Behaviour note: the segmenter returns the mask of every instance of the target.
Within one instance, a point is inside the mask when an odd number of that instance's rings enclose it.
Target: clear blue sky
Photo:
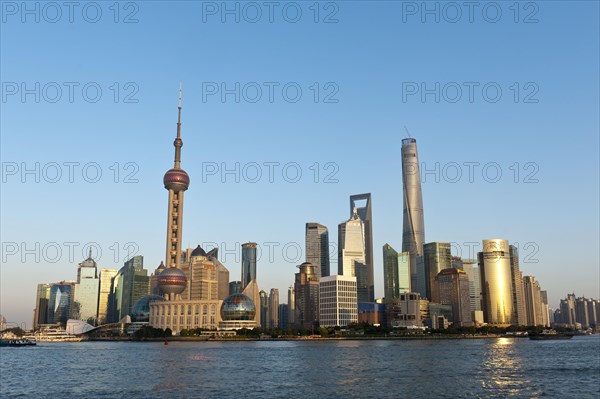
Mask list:
[[[84,1],[70,13],[39,5],[39,15],[25,13],[20,2],[2,2],[1,47],[1,152],[3,167],[1,219],[2,250],[0,312],[10,321],[31,325],[36,283],[76,279],[76,264],[83,259],[82,244],[96,241],[102,250],[99,267],[120,268],[127,243],[134,242],[150,271],[164,259],[167,198],[161,176],[172,166],[178,85],[184,82],[183,167],[191,176],[191,185],[185,196],[184,247],[212,241],[221,244],[221,258],[235,279],[240,279],[239,242],[278,243],[272,261],[265,252],[258,264],[258,281],[262,289],[279,288],[282,303],[299,264],[292,242],[304,246],[304,222],[317,221],[329,227],[331,241],[337,242],[337,224],[349,217],[349,195],[372,192],[376,295],[383,296],[381,247],[386,242],[401,249],[402,215],[400,140],[406,136],[404,125],[418,141],[421,160],[430,172],[423,185],[427,241],[455,241],[466,258],[467,243],[501,237],[520,245],[522,272],[536,276],[548,293],[552,308],[569,292],[599,298],[599,7],[596,1],[520,3],[518,16],[512,2],[480,2],[471,12],[463,7],[460,12],[439,2],[439,23],[433,14],[422,14],[422,2],[321,1],[316,24],[314,2],[277,3],[271,18],[265,5],[260,11],[239,2],[240,16],[223,13],[221,2],[147,1],[133,4],[121,3],[118,17],[111,2],[99,2],[102,14],[95,24],[96,9]],[[234,175],[202,175],[215,164],[233,169],[237,161],[246,173],[237,184]],[[209,92],[223,83],[232,90],[240,82],[240,101]],[[300,165],[302,176],[296,184],[284,180],[282,166],[289,163],[287,180],[294,179],[293,161]],[[95,180],[95,168],[95,162],[103,173],[97,183],[86,182],[81,167],[88,163],[86,179]],[[264,166],[258,183],[248,182],[255,176],[252,161]],[[271,183],[264,162],[279,162]],[[479,162],[471,183],[465,162]],[[67,242],[77,242],[75,259],[69,259]],[[33,169],[38,162],[41,170],[22,177],[22,167]],[[68,162],[79,162],[70,183]],[[314,163],[320,166],[319,183],[314,183]],[[421,98],[421,82],[433,93]],[[22,250],[36,248],[39,261]],[[457,164],[462,166],[462,176],[454,181]],[[303,91],[300,99],[292,103],[297,87]],[[97,87],[103,91],[97,102],[92,102]],[[495,172],[499,167],[503,176],[494,184]],[[330,171],[337,182],[323,182]],[[124,183],[129,172],[137,182]],[[56,178],[56,164],[61,165],[61,177]],[[257,85],[263,96],[255,102]],[[503,95],[494,103],[498,86]],[[114,242],[121,248],[116,261]],[[115,181],[115,162],[121,172]],[[269,84],[275,89],[269,102]],[[293,24],[297,9],[303,13]],[[71,103],[68,85],[74,87]],[[469,85],[475,89],[469,102]],[[33,92],[22,97],[22,88]]]

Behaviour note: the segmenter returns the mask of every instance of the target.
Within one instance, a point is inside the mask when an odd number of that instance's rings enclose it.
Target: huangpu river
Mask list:
[[[534,341],[518,338],[423,340],[391,340],[184,342],[109,342],[39,343],[36,347],[0,348],[1,377],[0,398],[144,398],[461,398],[600,398],[600,336],[579,336],[564,341]]]

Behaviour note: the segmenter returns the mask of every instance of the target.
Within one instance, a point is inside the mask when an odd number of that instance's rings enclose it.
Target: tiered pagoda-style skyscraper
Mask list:
[[[181,125],[182,91],[180,86],[178,106],[177,136],[174,141],[175,152],[174,167],[166,172],[163,179],[164,187],[169,191],[166,250],[166,269],[159,274],[158,279],[158,286],[165,293],[168,300],[177,300],[185,289],[187,284],[187,279],[185,273],[180,269],[183,213],[183,207],[184,193],[189,187],[190,179],[187,173],[180,167],[181,161],[181,150],[183,143],[181,136]]]

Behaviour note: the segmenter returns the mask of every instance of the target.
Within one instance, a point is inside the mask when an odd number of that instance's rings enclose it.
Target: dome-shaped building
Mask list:
[[[162,271],[158,276],[158,286],[162,292],[171,296],[173,294],[177,295],[182,293],[185,289],[187,285],[187,278],[185,274],[181,269],[171,267]]]
[[[246,328],[251,328],[258,327],[254,319],[256,314],[256,307],[252,299],[245,295],[240,293],[234,293],[224,300],[220,311],[222,320],[218,327],[221,329],[228,330]]]
[[[157,295],[148,295],[139,299],[133,306],[131,314],[131,318],[132,322],[149,322],[150,310],[150,302],[157,301],[165,301],[164,297]]]

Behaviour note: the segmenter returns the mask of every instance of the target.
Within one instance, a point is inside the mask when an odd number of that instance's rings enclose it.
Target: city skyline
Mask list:
[[[242,281],[244,278],[244,270],[247,270],[248,276],[252,275],[256,276],[257,272],[258,274],[257,268],[258,262],[251,260],[250,261],[249,269],[245,269],[245,265],[248,260],[245,260],[246,253],[247,255],[249,248],[252,252],[252,256],[256,256],[256,252],[261,250],[259,249],[254,249],[259,245],[252,242],[241,244],[239,248],[241,256],[241,260],[240,264],[242,277]],[[370,215],[371,209],[371,193],[366,194],[354,195],[350,195],[351,207],[356,199],[356,198],[368,200],[365,206],[366,208],[368,205],[368,211],[367,211]],[[178,120],[177,132],[178,136],[174,144],[176,149],[175,162],[177,166],[176,169],[178,168],[180,153],[181,144],[181,139],[179,138],[179,134],[181,122]],[[81,265],[87,262],[94,262],[94,268],[100,269],[100,266],[96,267],[96,263],[92,257],[92,248],[89,248],[89,256],[81,263],[77,263],[78,274],[81,267]],[[363,226],[362,230],[364,231],[363,236],[364,246],[365,250],[365,254],[364,258],[366,259],[366,250],[367,246],[366,241],[367,241],[366,226]],[[423,268],[424,267],[423,271],[431,280],[436,273],[432,274],[426,272],[427,268],[425,266],[426,261],[423,257],[422,264]],[[74,287],[76,282],[77,281],[71,281],[68,279],[61,278],[55,281],[60,282],[66,281]],[[311,223],[307,222],[305,225],[306,229],[310,225],[316,225],[327,230],[327,226],[322,225],[318,223]],[[175,231],[176,236],[180,236],[175,245],[180,248],[181,243],[180,242],[181,230],[177,231],[177,228]],[[477,246],[470,245],[470,249],[475,251],[474,255],[481,251],[480,249],[475,249]],[[381,281],[376,282],[375,286],[378,287],[380,284],[384,290],[383,284],[384,286],[383,275]],[[171,215],[172,210],[172,206],[170,206],[169,209],[168,221],[170,222],[173,218]],[[185,257],[186,251],[190,252],[192,248],[187,249],[189,250],[184,251],[180,249],[179,252]],[[439,245],[439,242],[425,242],[425,244],[430,245]],[[452,242],[448,243],[440,243],[446,245],[446,246],[450,245],[451,246],[458,243]],[[37,314],[37,310],[34,303],[34,321]],[[179,261],[175,261],[176,257],[171,257],[173,258],[168,261],[174,263],[176,262],[179,263]],[[45,283],[52,283],[50,281],[42,283],[38,281],[37,286],[42,285]],[[218,252],[218,245],[216,248],[212,248],[212,252]],[[198,247],[195,251],[199,250],[204,251],[198,243]],[[517,249],[511,244],[511,251],[512,251]],[[486,246],[486,240],[483,240],[482,246]],[[330,256],[330,260],[336,261],[336,258]],[[168,232],[171,227],[171,223],[168,223]],[[411,138],[411,143],[415,143],[415,139]],[[383,259],[381,265],[382,270],[384,268]],[[338,275],[344,274],[338,269]],[[188,179],[186,184],[189,184],[189,178],[186,174],[187,179]],[[180,98],[179,107],[181,107],[181,93]],[[419,292],[419,290],[412,289],[413,292]],[[558,308],[558,303],[556,308],[550,306],[551,309],[555,309]],[[172,201],[171,197],[171,193],[169,197],[169,202]],[[428,297],[422,293],[421,297]],[[382,294],[376,298],[382,298],[383,296]],[[135,256],[128,260],[130,261],[133,260]],[[533,276],[525,276],[529,278],[531,277],[536,278]],[[167,254],[169,254],[169,247],[167,250]],[[181,218],[181,213],[179,213],[179,218]],[[278,288],[270,288],[272,289],[278,290]],[[557,294],[560,298],[562,294]],[[516,302],[512,305],[516,307]],[[359,217],[355,214],[354,218]],[[331,275],[336,275],[333,273],[333,269]],[[134,304],[131,302],[130,307]],[[175,213],[176,219],[177,217],[177,213]],[[377,265],[375,265],[375,269],[377,269]],[[521,276],[523,276],[523,272],[521,272]],[[425,255],[424,251],[422,256]],[[449,263],[449,260],[445,263]],[[170,267],[176,267],[175,265]],[[335,245],[339,243],[334,243]],[[26,325],[28,323],[25,321]],[[303,243],[306,245],[306,242]],[[303,248],[304,250],[307,248]],[[340,259],[338,255],[338,259]],[[404,147],[404,140],[403,145]],[[264,287],[269,288],[271,287]],[[178,109],[181,110],[181,108]],[[171,172],[171,170],[168,171]],[[230,253],[231,256],[231,250]],[[452,254],[454,256],[456,255]],[[512,260],[512,254],[511,257]],[[104,267],[101,268],[104,269]]]
[[[17,16],[2,26],[3,82],[25,83],[28,89],[50,82],[78,82],[77,97],[70,103],[64,86],[62,99],[54,104],[32,94],[8,96],[2,104],[1,153],[5,174],[1,192],[2,243],[6,244],[1,268],[0,312],[10,320],[31,324],[37,283],[76,279],[76,265],[88,256],[84,243],[97,242],[102,251],[97,268],[119,269],[130,255],[143,255],[148,269],[153,271],[164,257],[164,193],[159,179],[172,164],[173,92],[181,79],[186,89],[186,169],[193,177],[186,199],[186,225],[181,247],[217,242],[221,259],[233,276],[240,276],[239,243],[256,242],[265,250],[257,265],[261,288],[287,289],[304,254],[295,257],[294,250],[304,245],[304,223],[314,221],[328,227],[332,244],[336,244],[335,226],[348,217],[348,196],[358,193],[372,193],[375,297],[383,296],[382,244],[401,250],[402,232],[401,140],[405,137],[404,124],[418,141],[427,241],[459,243],[452,254],[474,259],[468,248],[486,238],[500,237],[519,247],[520,269],[542,283],[554,308],[568,291],[599,298],[598,206],[598,63],[589,53],[597,47],[597,4],[590,9],[545,4],[538,24],[514,24],[508,16],[499,23],[419,23],[418,16],[401,25],[400,4],[371,7],[342,3],[337,24],[250,24],[220,23],[216,16],[204,25],[181,4],[146,4],[137,24],[82,24],[80,34],[73,36],[70,24],[20,23]],[[207,94],[213,83],[233,87],[257,81],[264,95],[258,103]],[[296,81],[304,93],[300,102],[282,101],[281,89],[271,104],[264,82],[274,82],[281,86]],[[104,90],[101,102],[83,101],[80,88],[94,81]],[[481,97],[481,87],[492,82],[502,87],[502,99],[492,104]],[[448,82],[458,82],[463,89],[461,100],[451,104],[441,91]],[[413,83],[441,90],[424,98],[402,92]],[[470,103],[463,82],[477,82],[476,98]],[[366,19],[379,21],[366,32],[355,31]],[[133,57],[130,45],[120,40],[129,33],[138,44]],[[523,102],[532,92],[530,83],[537,87],[536,102]],[[61,178],[53,184],[54,163],[61,167]],[[265,243],[278,243],[271,261]],[[174,21],[172,29],[156,30],[165,20]],[[71,183],[67,163],[78,163]],[[294,183],[295,162],[301,167],[302,177]],[[94,182],[95,162],[103,173],[99,181]],[[261,165],[261,178],[254,183],[255,164]],[[42,72],[38,69],[51,57],[57,59]],[[562,163],[566,149],[577,156]],[[563,208],[575,198],[578,204],[567,212]],[[200,48],[187,44],[205,37]],[[62,250],[62,256],[54,255],[52,242]],[[565,32],[553,28],[567,24],[573,28]],[[574,232],[566,247],[564,231]],[[574,81],[557,81],[556,76],[570,76]],[[269,164],[275,169],[273,183],[269,179]],[[78,243],[71,258],[68,243]],[[240,173],[223,174],[237,166]],[[356,49],[355,43],[373,44]],[[339,102],[324,102],[325,95]],[[124,102],[126,96],[139,102]],[[71,43],[64,48],[54,43]]]
[[[0,0],[0,351],[2,355],[0,397],[127,398],[316,397],[594,397],[600,394],[600,17],[600,1],[424,1],[92,1],[74,2]]]

